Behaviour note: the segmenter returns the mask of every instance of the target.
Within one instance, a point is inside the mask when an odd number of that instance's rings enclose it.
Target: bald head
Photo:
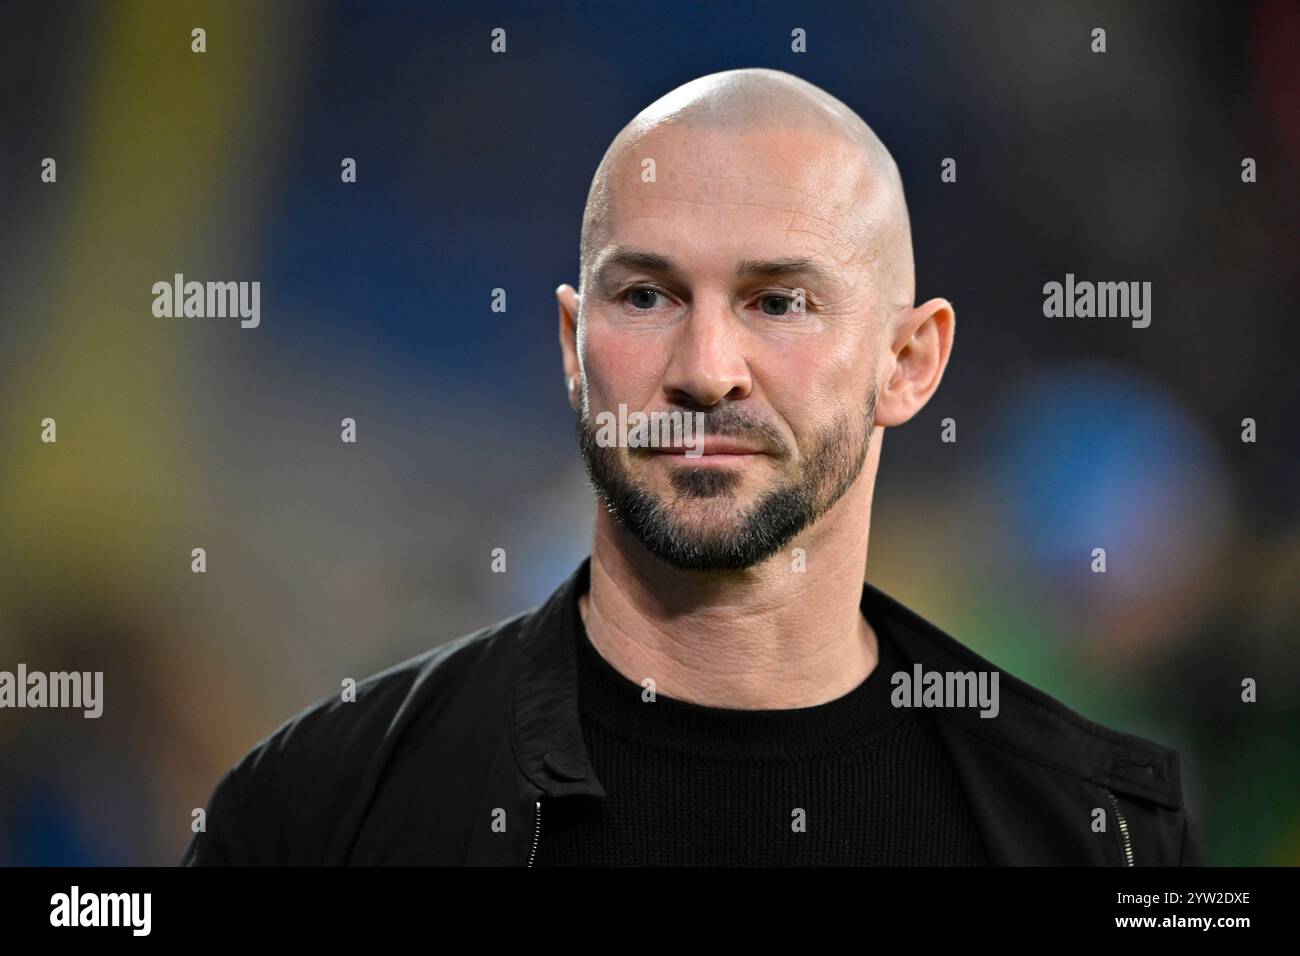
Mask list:
[[[862,552],[841,565],[851,574],[861,573],[882,430],[909,420],[934,392],[951,348],[954,311],[940,298],[915,306],[910,231],[898,169],[873,132],[842,102],[800,79],[777,71],[749,68],[706,76],[673,90],[638,114],[610,144],[593,181],[583,223],[581,293],[566,283],[556,289],[564,373],[588,473],[603,505],[597,509],[597,541],[625,553],[628,565],[643,568],[650,555],[683,570],[746,574],[772,560],[798,535],[803,548],[840,533]],[[693,413],[706,437],[700,457],[662,453],[612,434],[611,421],[630,422],[633,416]],[[773,564],[774,580],[789,573]],[[834,508],[839,518],[820,522]]]
[[[883,308],[911,306],[914,296],[914,271],[909,222],[900,175],[891,155],[867,124],[840,100],[802,79],[778,70],[751,68],[716,73],[695,79],[662,96],[635,116],[614,138],[595,173],[584,213],[580,249],[580,289],[587,283],[594,258],[608,241],[614,221],[620,212],[620,196],[641,186],[644,159],[655,159],[657,176],[681,173],[670,165],[681,158],[680,153],[665,158],[656,148],[670,132],[678,144],[697,139],[715,171],[722,173],[728,168],[727,152],[739,157],[750,151],[777,149],[797,136],[804,150],[798,158],[805,174],[801,188],[814,187],[829,210],[827,242],[834,257],[847,266],[864,270],[875,288],[877,304]],[[691,175],[700,175],[695,155]]]

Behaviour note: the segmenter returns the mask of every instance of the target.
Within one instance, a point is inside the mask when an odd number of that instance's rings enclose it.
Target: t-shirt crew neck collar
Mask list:
[[[723,759],[765,759],[788,760],[851,754],[871,746],[898,724],[905,712],[890,704],[891,674],[905,668],[902,658],[890,642],[887,634],[873,622],[879,648],[879,662],[869,675],[853,689],[838,698],[810,707],[787,709],[741,709],[707,706],[673,698],[656,689],[654,702],[642,699],[647,689],[622,674],[598,652],[587,635],[575,598],[573,616],[581,715],[626,738],[664,749]]]

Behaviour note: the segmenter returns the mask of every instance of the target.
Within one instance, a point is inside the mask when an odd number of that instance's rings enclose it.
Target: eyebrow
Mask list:
[[[785,257],[774,259],[745,259],[740,262],[735,271],[735,278],[803,275],[828,284],[834,281],[832,274],[813,260],[806,257]],[[593,274],[595,282],[599,287],[610,270],[619,266],[664,274],[680,271],[671,258],[656,253],[620,247],[613,250],[600,258]]]
[[[735,274],[739,278],[751,276],[772,277],[791,275],[805,275],[816,280],[828,283],[833,281],[831,274],[812,259],[805,257],[787,257],[770,260],[745,259],[739,264]]]

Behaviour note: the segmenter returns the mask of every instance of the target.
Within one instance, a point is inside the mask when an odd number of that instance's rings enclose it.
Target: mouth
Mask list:
[[[767,453],[761,449],[742,443],[719,438],[712,439],[705,437],[702,442],[692,447],[680,446],[653,449],[654,455],[681,464],[711,467],[742,463],[760,458]]]

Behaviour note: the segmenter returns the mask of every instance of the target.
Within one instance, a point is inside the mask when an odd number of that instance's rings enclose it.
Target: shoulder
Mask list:
[[[493,696],[509,698],[515,640],[526,612],[435,647],[356,682],[355,694],[336,693],[318,700],[285,721],[243,755],[217,782],[206,809],[206,832],[194,834],[184,853],[182,865],[282,863],[311,865],[325,860],[328,849],[326,834],[333,834],[374,780],[406,730],[415,722],[462,719]]]
[[[233,769],[251,784],[257,777],[269,777],[300,764],[316,766],[328,760],[355,766],[355,759],[371,752],[417,709],[470,676],[484,663],[510,650],[509,643],[515,632],[517,617],[449,641],[356,682],[355,694],[345,697],[341,690],[315,702],[289,719],[251,749]]]
[[[1046,811],[1057,804],[1068,814],[1065,804],[1081,793],[1092,793],[1114,803],[1117,813],[1140,840],[1144,861],[1171,865],[1204,863],[1198,834],[1184,805],[1179,754],[1170,746],[1093,721],[1041,689],[1005,671],[900,602],[868,583],[864,589],[863,609],[874,624],[880,620],[890,640],[909,663],[938,674],[985,674],[996,689],[995,719],[986,719],[974,708],[946,707],[935,713],[955,759],[971,779],[987,779],[991,773],[1005,782],[1015,779],[1033,792],[1026,795]]]

